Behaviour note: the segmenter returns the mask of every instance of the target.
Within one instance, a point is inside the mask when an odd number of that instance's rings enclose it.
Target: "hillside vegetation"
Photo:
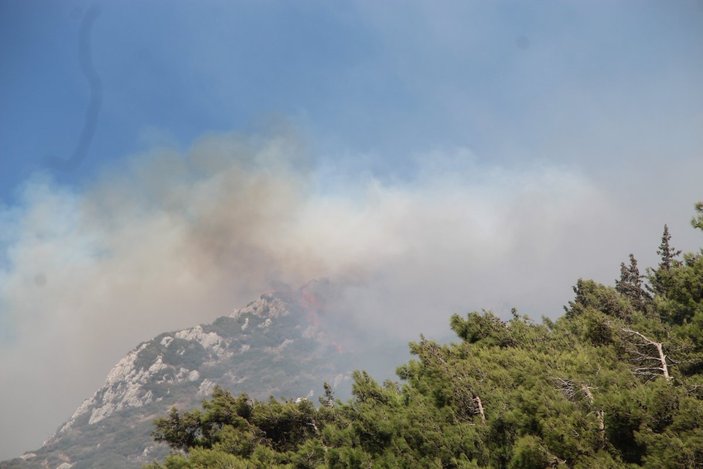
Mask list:
[[[666,227],[658,250],[660,265],[641,274],[634,256],[621,265],[621,275],[612,288],[590,280],[579,280],[565,314],[556,321],[545,319],[538,323],[513,311],[513,318],[505,322],[489,311],[451,317],[451,326],[459,341],[445,346],[423,337],[409,345],[414,358],[396,370],[400,381],[377,382],[362,370],[354,373],[353,396],[347,403],[335,399],[329,386],[317,406],[307,400],[286,401],[273,399],[261,402],[217,388],[200,410],[173,411],[155,422],[154,439],[168,443],[174,451],[164,462],[151,464],[148,468],[243,468],[266,467],[316,468],[416,467],[429,468],[540,468],[545,467],[610,468],[620,467],[703,468],[703,251],[682,255],[670,245],[670,236]],[[703,230],[703,203],[698,203],[692,225]]]

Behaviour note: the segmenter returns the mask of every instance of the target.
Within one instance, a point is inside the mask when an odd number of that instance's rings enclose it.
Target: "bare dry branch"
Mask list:
[[[478,411],[479,414],[481,418],[482,423],[485,424],[486,422],[485,415],[481,399],[477,394],[474,398]]]
[[[635,361],[644,361],[648,360],[653,361],[658,361],[660,365],[659,367],[643,367],[635,368],[634,372],[638,374],[647,374],[653,370],[660,370],[662,374],[667,381],[671,381],[667,361],[667,357],[664,353],[663,349],[663,345],[661,342],[657,342],[647,337],[643,334],[637,331],[627,328],[622,328],[622,331],[640,339],[639,345],[652,347],[656,350],[656,355],[647,354],[637,349],[631,350],[631,353],[636,356]]]

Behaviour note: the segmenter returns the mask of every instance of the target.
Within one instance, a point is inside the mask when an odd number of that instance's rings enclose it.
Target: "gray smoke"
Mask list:
[[[6,329],[0,346],[2,458],[39,445],[101,383],[110,367],[135,344],[164,331],[209,321],[282,284],[298,286],[313,278],[327,278],[342,290],[336,309],[362,327],[403,338],[446,333],[448,315],[486,307],[505,315],[513,305],[534,316],[556,316],[571,296],[570,287],[582,275],[608,282],[616,276],[618,262],[640,246],[655,251],[661,225],[666,221],[676,230],[686,224],[692,200],[684,200],[675,217],[660,206],[652,213],[629,212],[620,192],[605,189],[585,174],[570,168],[535,166],[519,169],[481,165],[465,150],[424,155],[422,168],[411,181],[388,183],[369,177],[340,176],[335,185],[327,184],[297,137],[286,133],[265,137],[207,135],[185,152],[159,147],[106,171],[93,185],[77,190],[59,186],[40,176],[26,183],[22,205],[0,212],[6,251],[0,274],[0,314]]]

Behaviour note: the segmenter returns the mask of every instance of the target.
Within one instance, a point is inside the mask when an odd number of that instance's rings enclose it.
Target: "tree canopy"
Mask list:
[[[507,321],[488,311],[451,316],[450,324],[459,341],[445,345],[422,337],[409,345],[414,358],[397,369],[399,380],[380,383],[361,370],[354,373],[351,401],[338,401],[327,384],[318,406],[306,399],[253,401],[245,395],[235,396],[219,387],[200,409],[185,411],[173,409],[168,416],[156,419],[155,440],[167,442],[175,452],[161,463],[153,463],[149,468],[247,468],[270,467],[303,468],[389,468],[406,467],[441,468],[545,468],[614,468],[618,467],[703,468],[703,251],[685,254],[680,262],[676,258],[679,253],[670,247],[667,227],[659,249],[663,261],[643,278],[632,255],[630,265],[622,264],[622,275],[615,288],[580,278],[574,288],[575,296],[560,319],[537,322],[516,313]],[[703,229],[703,204],[698,204],[694,227]],[[643,279],[648,281],[651,294],[644,290]]]

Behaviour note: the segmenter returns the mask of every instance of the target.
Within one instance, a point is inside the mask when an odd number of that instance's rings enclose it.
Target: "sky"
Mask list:
[[[479,2],[475,1],[227,1],[54,2],[0,0],[0,379],[0,460],[37,447],[101,384],[112,365],[135,345],[161,332],[209,321],[282,284],[298,286],[313,278],[329,278],[346,292],[338,308],[361,323],[403,339],[446,334],[449,315],[488,308],[506,317],[513,306],[534,317],[559,317],[579,276],[611,284],[629,253],[635,253],[642,267],[654,265],[662,227],[668,223],[676,248],[698,250],[702,239],[689,225],[694,203],[703,196],[703,1],[606,1]]]

